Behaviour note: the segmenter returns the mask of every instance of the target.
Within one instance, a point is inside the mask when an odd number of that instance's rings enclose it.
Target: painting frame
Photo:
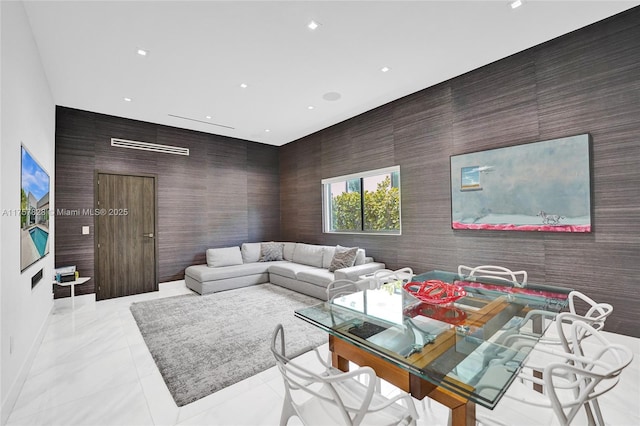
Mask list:
[[[31,266],[49,254],[51,241],[49,224],[50,216],[50,175],[23,144],[21,144],[20,179],[20,269],[22,273]]]
[[[591,136],[587,133],[570,136],[455,155],[450,155],[451,193],[451,225],[453,230],[484,230],[588,233],[592,232]]]

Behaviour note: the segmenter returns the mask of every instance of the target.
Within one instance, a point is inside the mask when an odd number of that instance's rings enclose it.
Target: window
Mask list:
[[[356,174],[325,179],[322,180],[323,194],[323,231],[329,233],[359,233],[401,235],[400,210],[400,166],[395,166],[388,168],[375,170]]]

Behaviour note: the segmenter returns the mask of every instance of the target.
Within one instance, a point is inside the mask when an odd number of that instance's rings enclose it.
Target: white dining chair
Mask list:
[[[285,393],[280,422],[281,426],[286,425],[292,416],[297,416],[304,425],[415,425],[418,417],[413,400],[408,394],[404,393],[392,398],[385,397],[375,389],[376,377],[374,370],[369,367],[362,367],[350,372],[340,372],[323,361],[317,349],[313,349],[323,372],[319,373],[314,372],[289,359],[286,354],[284,328],[278,324],[273,333],[271,347],[278,368],[284,380]]]
[[[523,270],[519,271],[513,271],[505,267],[492,265],[483,265],[474,267],[470,267],[463,265],[458,265],[458,275],[470,277],[485,278],[490,278],[500,280],[512,284],[517,287],[526,287],[528,275],[527,272]]]
[[[574,290],[569,293],[568,298],[568,305],[569,311],[561,314],[556,320],[565,328],[569,327],[573,321],[580,320],[590,324],[595,330],[599,331],[603,330],[606,320],[613,312],[613,307],[610,303],[597,302],[580,292]],[[564,333],[560,333],[558,327],[550,329],[549,333],[545,334],[543,341],[549,344],[559,341],[567,351],[570,351],[569,344],[563,337]],[[582,335],[581,340],[589,336],[587,335]]]
[[[494,345],[484,352],[485,365],[510,346],[509,341],[522,340],[524,336],[531,336],[536,334],[533,330],[537,321],[537,327],[547,330],[541,338],[530,338],[537,343],[532,348],[527,367],[530,371],[540,375],[545,366],[550,362],[549,356],[539,349],[546,347],[555,347],[568,353],[573,352],[572,341],[565,337],[569,331],[573,322],[582,321],[599,331],[603,329],[605,321],[613,311],[612,305],[605,303],[598,303],[578,291],[571,291],[568,296],[568,312],[557,313],[535,309],[530,311],[519,321],[504,328],[493,341]],[[576,299],[589,306],[580,310],[576,305]],[[584,334],[577,337],[580,343],[590,334]]]
[[[510,424],[501,418],[501,414],[523,411],[525,405],[551,409],[561,425],[570,425],[574,419],[580,424],[605,425],[598,401],[599,397],[615,388],[619,381],[621,372],[632,362],[633,354],[630,349],[622,345],[610,343],[597,329],[583,321],[577,320],[572,322],[568,330],[561,331],[573,350],[569,353],[544,346],[535,349],[547,353],[550,357],[543,371],[541,378],[527,373],[527,370],[522,370],[517,377],[522,381],[515,381],[489,416],[479,415],[478,419],[480,424]],[[510,360],[508,356],[502,359],[497,359],[489,366],[476,386],[478,392],[497,390],[492,388],[491,382],[503,371]],[[535,345],[535,342],[527,342],[524,335],[519,340],[514,336],[511,340],[513,351],[507,352],[511,356],[529,345]],[[532,383],[543,387],[544,393],[533,390]],[[593,336],[587,344],[583,344],[584,335]],[[577,417],[583,407],[585,411],[582,417]]]
[[[383,269],[375,271],[372,278],[372,288],[379,288],[383,285],[392,282],[400,282],[402,285],[413,280],[414,274],[413,269],[409,267],[405,267],[397,270]]]
[[[327,286],[326,293],[328,301],[331,301],[337,297],[350,294],[370,288],[370,279],[365,279],[357,281],[353,281],[348,279],[339,279],[330,282]]]
[[[371,277],[357,281],[353,281],[346,279],[341,279],[330,282],[327,288],[327,300],[330,302],[339,297],[344,296],[364,290],[381,288],[385,284],[391,281],[398,281],[402,283],[410,282],[414,276],[413,270],[408,267],[395,270],[385,269],[377,270]],[[426,411],[431,408],[431,401],[428,397],[421,400],[422,411]],[[380,392],[382,388],[381,380],[376,377],[375,386],[377,391]],[[418,338],[413,341],[424,339],[422,332],[417,332]],[[413,331],[409,319],[407,326],[409,332]],[[334,312],[331,312],[332,317]]]
[[[530,331],[533,326],[534,321],[540,321],[540,327],[546,327],[546,331],[542,338],[539,340],[539,344],[553,345],[562,345],[566,352],[571,352],[570,343],[563,336],[574,321],[580,320],[590,325],[596,330],[601,331],[604,327],[605,321],[613,313],[613,306],[607,303],[601,303],[597,302],[580,292],[574,290],[569,293],[568,298],[568,312],[557,313],[541,310],[531,310],[524,316],[522,320],[514,324],[509,328],[505,329],[505,336],[513,334],[520,334],[526,331]],[[547,324],[547,326],[542,322],[554,320],[555,326]],[[576,301],[587,306],[582,308],[578,307]],[[589,336],[583,335],[580,340]],[[562,328],[567,329],[563,332]]]

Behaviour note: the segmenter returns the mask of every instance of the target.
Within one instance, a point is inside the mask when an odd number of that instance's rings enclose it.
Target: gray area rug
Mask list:
[[[271,335],[276,325],[282,322],[286,334],[288,354],[304,351],[307,347],[316,347],[328,341],[327,333],[295,317],[293,310],[320,303],[320,300],[271,284],[263,284],[204,296],[192,294],[136,303],[130,308],[147,345],[177,405],[183,406],[271,367],[276,364],[270,351]]]

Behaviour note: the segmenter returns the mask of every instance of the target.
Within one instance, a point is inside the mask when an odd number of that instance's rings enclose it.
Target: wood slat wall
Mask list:
[[[246,141],[66,108],[58,107],[56,113],[56,188],[55,210],[94,209],[94,171],[125,173],[147,173],[156,175],[158,184],[158,217],[157,232],[159,275],[159,282],[183,279],[185,266],[205,262],[205,249],[235,245],[251,241],[278,240],[280,233],[279,148]],[[56,214],[55,257],[56,266],[74,264],[83,275],[94,277],[94,218],[89,216]],[[110,147],[112,137],[190,148],[190,157]],[[76,289],[76,294],[94,293],[94,279]],[[69,296],[70,288],[54,286],[55,297]],[[81,235],[81,226],[90,226],[90,235]]]
[[[607,330],[640,337],[638,323],[640,260],[640,87],[640,11],[638,7],[624,13],[401,99],[280,148],[282,239],[327,244],[358,245],[393,269],[408,266],[419,272],[435,269],[454,269],[459,265],[497,264],[528,271],[531,282],[570,286],[586,293],[595,299],[612,303],[616,309],[606,325]],[[485,231],[452,231],[450,224],[449,155],[555,138],[589,132],[593,141],[593,232],[589,234],[567,234]],[[402,236],[327,235],[322,233],[320,179],[397,164],[401,165],[402,211]]]

